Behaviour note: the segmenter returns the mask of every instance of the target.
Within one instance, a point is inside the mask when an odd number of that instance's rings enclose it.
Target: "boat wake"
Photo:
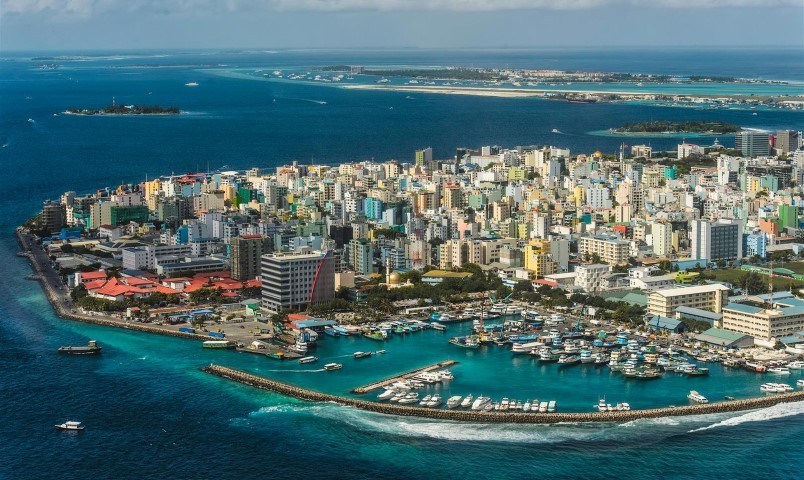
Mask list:
[[[298,370],[290,369],[274,369],[264,370],[262,371],[271,372],[279,372],[302,373],[312,373],[323,372],[326,370],[322,368],[320,369],[302,369]]]
[[[759,422],[792,416],[804,414],[804,402],[796,402],[794,403],[785,403],[758,410],[750,411],[734,417],[729,418],[707,426],[688,431],[692,433],[723,427],[737,426],[745,423],[754,422]]]

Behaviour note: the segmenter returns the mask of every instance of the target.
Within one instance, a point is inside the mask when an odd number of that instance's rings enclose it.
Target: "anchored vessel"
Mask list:
[[[86,346],[63,346],[58,349],[59,353],[79,355],[92,354],[98,354],[102,352],[102,347],[98,346],[96,340],[90,340]]]
[[[85,428],[81,422],[77,421],[68,421],[61,424],[55,425],[55,428],[60,430],[83,431]]]

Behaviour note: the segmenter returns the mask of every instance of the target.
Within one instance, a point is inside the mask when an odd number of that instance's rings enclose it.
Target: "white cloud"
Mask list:
[[[19,15],[42,14],[67,17],[88,17],[111,12],[130,12],[134,11],[159,13],[204,12],[271,11],[271,10],[332,12],[347,11],[454,11],[480,12],[514,10],[579,10],[600,7],[642,7],[691,9],[729,7],[802,7],[802,0],[2,0],[2,15],[15,14]]]

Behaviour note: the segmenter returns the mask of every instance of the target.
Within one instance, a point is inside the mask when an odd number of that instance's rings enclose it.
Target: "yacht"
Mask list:
[[[548,406],[547,411],[550,413],[554,413],[556,410],[556,401],[553,400],[548,403]]]
[[[764,393],[781,393],[781,392],[774,383],[765,383],[760,386],[760,391]]]
[[[522,408],[523,413],[527,413],[531,411],[532,404],[531,404],[530,400],[526,400]]]
[[[342,368],[342,364],[336,363],[329,363],[323,366],[326,371],[331,371],[338,370]]]
[[[389,400],[400,393],[396,390],[391,388],[388,388],[382,393],[376,397],[380,400]]]
[[[800,370],[804,369],[804,361],[794,361],[787,364],[787,368],[794,370]]]
[[[461,409],[462,408],[468,408],[472,406],[473,399],[473,395],[471,394],[464,398],[460,404]]]
[[[447,327],[446,326],[436,322],[434,322],[430,324],[433,329],[440,331],[446,331],[447,329]]]
[[[804,387],[804,379],[798,379],[796,383],[796,385],[800,387]]]
[[[356,360],[357,359],[370,357],[372,354],[372,352],[368,352],[358,351],[353,354],[353,356]]]
[[[547,413],[549,404],[549,402],[545,401],[544,401],[539,404],[539,410],[538,408],[539,413]]]
[[[308,346],[306,342],[301,341],[297,341],[291,348],[294,352],[299,353],[303,355],[307,353],[308,349]]]
[[[510,403],[509,398],[505,397],[501,400],[500,405],[500,411],[505,411],[509,410],[510,406]]]
[[[452,409],[460,406],[462,401],[463,397],[459,395],[455,395],[457,396],[451,396],[447,401],[447,408]]]
[[[426,404],[426,406],[430,408],[434,408],[440,406],[442,402],[440,395],[436,394],[434,394]]]
[[[485,409],[486,406],[491,404],[491,398],[489,397],[480,396],[472,403],[471,408],[472,410],[476,411]]]
[[[55,429],[56,428],[60,430],[81,431],[85,430],[84,426],[81,422],[77,421],[68,421],[61,424],[55,425]]]
[[[299,363],[302,364],[312,363],[317,362],[318,358],[314,356],[307,356],[300,359],[299,358]]]
[[[688,399],[696,403],[700,403],[703,404],[708,403],[708,399],[707,398],[696,391],[695,390],[691,390],[689,394],[687,396]]]
[[[399,400],[400,405],[401,404],[409,404],[416,403],[418,400],[419,393],[407,393],[404,397]]]
[[[768,373],[778,375],[787,375],[791,374],[790,368],[786,367],[770,367],[767,371]]]
[[[429,401],[431,400],[432,396],[433,395],[429,394],[425,396],[419,403],[420,406],[426,406]]]
[[[559,357],[558,361],[558,365],[572,365],[580,362],[580,358],[578,356],[574,355],[569,355],[563,354]]]

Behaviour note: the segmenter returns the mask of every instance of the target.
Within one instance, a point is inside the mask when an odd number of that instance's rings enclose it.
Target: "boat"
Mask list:
[[[553,133],[561,133],[558,129],[554,128],[550,131]]]
[[[754,362],[745,362],[744,367],[746,370],[759,373],[763,373],[767,372],[767,366],[764,365],[760,363]]]
[[[505,397],[501,400],[500,405],[500,411],[508,411],[510,407],[510,402],[509,398]]]
[[[515,343],[512,345],[511,352],[514,354],[526,354],[530,352],[541,344],[538,342],[528,342],[526,343]]]
[[[358,351],[353,354],[353,356],[355,359],[366,358],[371,356],[372,354],[372,352],[368,352]]]
[[[185,86],[191,87],[195,87],[199,86],[199,83],[195,82],[187,82],[189,83],[185,83]]]
[[[781,393],[781,390],[777,389],[777,388],[776,384],[772,383],[765,383],[760,386],[760,391],[764,393]]]
[[[342,368],[342,364],[336,363],[329,363],[323,366],[326,371],[331,371],[338,370]]]
[[[409,404],[416,403],[418,400],[419,394],[417,393],[406,393],[399,401],[398,399],[398,403],[403,404]]]
[[[580,360],[582,364],[590,364],[595,362],[595,358],[592,354],[591,351],[585,349],[580,351]]]
[[[340,333],[332,327],[325,327],[324,329],[324,333],[329,336],[336,337],[340,336]]]
[[[449,343],[458,346],[465,348],[477,348],[481,345],[477,340],[471,337],[454,337],[449,339]]]
[[[433,329],[440,331],[446,331],[447,329],[447,327],[446,326],[436,322],[433,322],[430,324]]]
[[[804,361],[794,361],[787,364],[787,368],[788,368],[792,370],[804,370]]]
[[[209,341],[205,341],[202,343],[202,347],[208,349],[229,349],[236,348],[237,344],[233,342],[225,340],[213,340]]]
[[[307,356],[300,359],[299,360],[299,364],[303,364],[313,363],[319,360],[316,356]]]
[[[800,387],[804,387],[804,379],[798,379],[796,383],[796,385]]]
[[[389,400],[395,396],[397,396],[400,392],[394,389],[390,388],[388,388],[382,393],[377,396],[378,400]]]
[[[462,408],[468,408],[472,406],[473,399],[473,395],[471,394],[462,399],[460,406]]]
[[[343,336],[348,336],[352,333],[349,330],[343,327],[337,326],[333,326],[332,329],[340,335]]]
[[[524,413],[528,413],[530,412],[532,407],[532,402],[531,404],[530,400],[526,400],[522,408],[522,410]]]
[[[559,356],[558,363],[560,365],[571,365],[576,364],[580,362],[580,358],[578,356],[574,355],[569,355],[563,354]]]
[[[378,350],[373,353],[377,354],[385,354],[386,352],[386,350],[382,349],[383,350]]]
[[[471,410],[475,411],[484,410],[487,406],[491,404],[491,397],[478,396],[474,401],[471,406]]]
[[[291,347],[291,350],[297,353],[299,353],[303,355],[307,353],[308,347],[306,342],[298,341]]]
[[[63,346],[58,348],[58,352],[60,353],[78,355],[93,354],[97,354],[101,353],[102,349],[95,340],[90,340],[86,346]]]
[[[554,413],[556,410],[556,401],[553,400],[549,402],[548,405],[547,411],[550,413]]]
[[[426,404],[425,406],[429,408],[434,408],[440,406],[442,402],[441,398],[439,394],[434,394]]]
[[[789,368],[785,367],[769,367],[767,371],[768,373],[778,375],[787,375],[791,374],[791,372]]]
[[[459,395],[455,395],[457,396],[451,396],[447,401],[447,408],[452,409],[460,406],[463,399],[463,397]]]
[[[687,396],[688,399],[696,403],[699,403],[704,404],[708,403],[708,399],[707,398],[696,391],[695,390],[691,390],[689,394]]]
[[[425,396],[419,403],[420,406],[426,406],[429,401],[431,400],[432,396],[433,395],[429,394]]]
[[[77,431],[81,431],[85,430],[85,426],[81,422],[77,421],[67,421],[63,423],[55,425],[55,428],[61,430]]]
[[[363,333],[363,336],[370,339],[374,340],[381,341],[385,340],[387,337],[387,333],[383,331],[373,331],[371,332],[367,332]]]
[[[539,404],[539,410],[538,408],[539,413],[547,413],[548,411],[549,402],[545,401],[544,401]]]

